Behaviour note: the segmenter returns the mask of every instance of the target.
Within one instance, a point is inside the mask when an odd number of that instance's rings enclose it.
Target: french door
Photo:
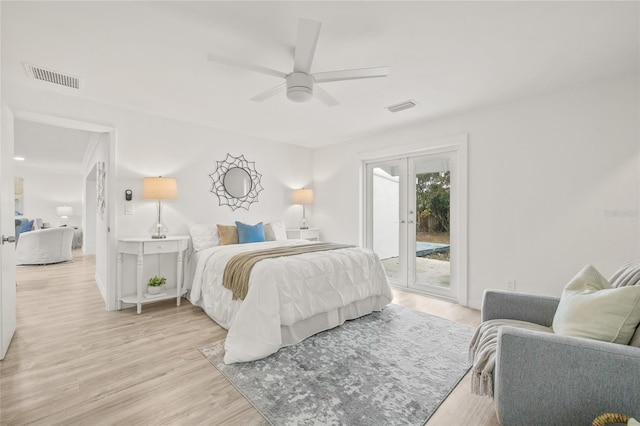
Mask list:
[[[466,290],[461,298],[460,287],[460,262],[466,262],[466,256],[460,257],[459,237],[461,229],[460,190],[459,156],[456,149],[440,149],[433,152],[422,152],[417,154],[381,160],[365,161],[365,245],[375,251],[381,259],[390,282],[394,286],[432,295],[466,304]]]

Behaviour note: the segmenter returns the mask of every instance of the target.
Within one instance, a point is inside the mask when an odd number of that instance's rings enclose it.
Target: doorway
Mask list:
[[[466,137],[464,142],[445,147],[402,154],[391,158],[368,160],[364,161],[365,181],[364,195],[365,201],[365,246],[375,251],[381,259],[388,278],[392,286],[457,302],[466,306]]]
[[[115,263],[116,242],[112,230],[115,226],[115,199],[114,192],[109,190],[115,183],[115,158],[116,132],[115,128],[89,122],[73,120],[54,116],[23,111],[15,111],[15,120],[43,125],[91,134],[88,142],[81,151],[83,153],[78,171],[81,184],[79,193],[82,200],[78,203],[78,219],[82,233],[82,244],[83,254],[95,256],[95,280],[105,302],[106,310],[116,310],[115,287],[112,270]],[[97,194],[96,173],[96,164],[100,164],[103,170],[104,182],[102,186],[103,190],[101,194]],[[99,195],[103,201],[103,206],[98,212],[96,200]]]

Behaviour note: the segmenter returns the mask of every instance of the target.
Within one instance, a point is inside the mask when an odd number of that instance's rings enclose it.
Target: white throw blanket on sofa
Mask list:
[[[482,322],[476,330],[469,347],[469,360],[472,364],[471,389],[472,393],[482,396],[488,396],[493,397],[493,373],[495,366],[497,341],[498,331],[500,326],[511,326],[531,330],[553,333],[551,328],[532,323],[517,320],[499,319]]]

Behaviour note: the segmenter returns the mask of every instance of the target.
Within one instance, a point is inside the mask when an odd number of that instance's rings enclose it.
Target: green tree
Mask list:
[[[450,220],[449,216],[450,208],[450,172],[446,172],[426,173],[417,175],[416,191],[416,207],[419,219],[419,230],[423,232],[449,232],[450,226]],[[431,230],[429,225],[431,223]]]

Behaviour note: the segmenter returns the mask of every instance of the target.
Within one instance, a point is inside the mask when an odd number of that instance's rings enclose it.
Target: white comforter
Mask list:
[[[255,265],[250,276],[248,293],[244,301],[232,299],[231,291],[221,285],[225,265],[234,255],[248,251],[294,244],[310,244],[305,240],[288,240],[212,247],[197,253],[197,263],[189,298],[192,304],[202,307],[209,316],[219,324],[229,330],[225,343],[225,363],[244,362],[263,358],[275,352],[283,346],[280,326],[288,326],[321,313],[331,311],[374,296],[380,298],[373,310],[379,310],[391,301],[392,295],[382,264],[376,254],[370,250],[356,247],[262,260]]]

